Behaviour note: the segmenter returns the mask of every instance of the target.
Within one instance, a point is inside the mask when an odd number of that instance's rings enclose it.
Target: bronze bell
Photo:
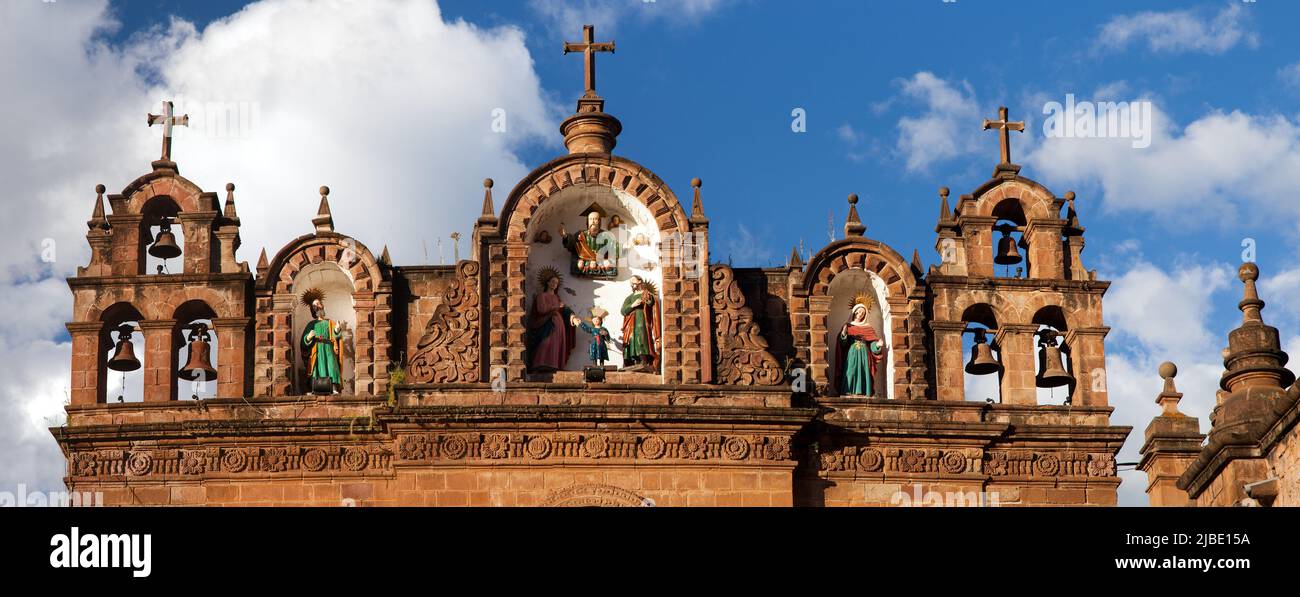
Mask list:
[[[108,363],[108,367],[113,370],[123,372],[135,371],[141,368],[141,363],[134,354],[133,345],[130,338],[134,330],[130,325],[122,325],[117,330],[119,336],[113,355]]]
[[[171,219],[164,217],[160,222],[159,226],[160,230],[154,242],[148,249],[148,253],[157,258],[166,260],[180,256],[182,252],[176,241],[175,235],[171,231]]]
[[[1002,238],[999,241],[997,254],[994,259],[994,263],[1002,265],[1010,265],[1020,263],[1023,259],[1020,253],[1015,239],[1009,235],[1008,231],[1004,229]]]
[[[975,332],[975,342],[972,346],[970,361],[965,366],[966,373],[974,375],[985,375],[998,372],[1001,367],[992,353],[991,346],[986,342],[985,331],[977,328]]]
[[[1044,388],[1053,388],[1067,385],[1073,382],[1073,378],[1068,371],[1064,368],[1062,351],[1056,344],[1056,333],[1049,330],[1045,330],[1039,334],[1044,338],[1040,343],[1040,359],[1043,364],[1043,369],[1036,381],[1036,386]]]
[[[217,372],[210,363],[210,339],[207,326],[203,324],[196,324],[191,329],[188,348],[188,357],[186,365],[177,373],[180,378],[189,381],[211,381],[217,379]]]

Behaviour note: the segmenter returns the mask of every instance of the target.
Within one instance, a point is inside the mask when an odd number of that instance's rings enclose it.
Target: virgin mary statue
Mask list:
[[[874,381],[878,366],[883,357],[884,345],[877,332],[868,319],[870,308],[874,301],[869,294],[859,294],[854,298],[850,321],[844,325],[839,335],[837,362],[840,368],[838,384],[841,395],[851,395],[872,396],[874,392]]]
[[[558,294],[562,281],[558,272],[552,268],[546,268],[539,273],[538,280],[542,288],[534,298],[528,321],[528,332],[526,341],[528,356],[527,360],[529,370],[543,372],[563,369],[575,344],[575,331],[571,321],[574,314],[571,309],[564,304]]]

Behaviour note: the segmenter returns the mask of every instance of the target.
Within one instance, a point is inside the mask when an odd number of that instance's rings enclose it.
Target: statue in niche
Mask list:
[[[868,319],[871,307],[875,302],[870,294],[861,293],[854,297],[850,320],[844,325],[840,333],[837,354],[839,394],[848,395],[873,396],[875,388],[873,386],[879,363],[883,359],[884,345],[879,335]]]
[[[608,347],[611,340],[611,335],[608,329],[603,326],[604,318],[608,316],[608,311],[600,307],[594,307],[591,311],[592,318],[590,323],[583,321],[575,315],[571,316],[571,323],[593,337],[589,346],[588,354],[590,361],[598,367],[603,367],[609,356]]]
[[[547,267],[538,274],[538,281],[542,289],[534,298],[529,317],[527,339],[528,367],[530,371],[545,372],[563,369],[575,345],[574,312],[564,304],[559,295],[562,279],[557,270]]]
[[[300,301],[310,309],[312,320],[305,327],[301,338],[312,393],[326,395],[335,393],[342,387],[341,366],[344,326],[339,322],[326,318],[323,302],[324,294],[320,289],[309,289],[303,293]]]
[[[585,277],[611,279],[617,277],[618,271],[619,247],[616,235],[607,230],[602,229],[601,225],[603,214],[594,204],[584,212],[588,225],[584,230],[569,235],[561,223],[559,231],[564,247],[573,254],[572,274]]]
[[[660,323],[660,314],[657,302],[657,289],[650,283],[637,276],[632,276],[630,280],[633,292],[625,299],[621,311],[623,318],[623,350],[624,368],[637,371],[657,372],[659,366],[659,357],[661,352]]]

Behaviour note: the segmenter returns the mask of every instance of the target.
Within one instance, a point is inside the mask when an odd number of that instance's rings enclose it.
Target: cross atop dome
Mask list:
[[[988,130],[992,128],[998,129],[1000,141],[1001,155],[1001,164],[1012,164],[1011,157],[1010,137],[1009,131],[1018,131],[1023,132],[1025,129],[1025,121],[1009,121],[1009,109],[1004,106],[999,108],[999,120],[984,119],[983,130]]]
[[[615,42],[594,42],[594,25],[583,25],[583,42],[565,42],[563,47],[565,55],[574,52],[582,52],[584,56],[584,83],[585,87],[584,98],[599,98],[596,89],[596,53],[607,52],[611,54],[615,52]]]

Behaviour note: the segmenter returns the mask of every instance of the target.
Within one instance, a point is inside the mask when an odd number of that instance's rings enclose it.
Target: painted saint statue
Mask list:
[[[838,386],[841,395],[873,396],[875,392],[874,381],[885,347],[877,332],[868,319],[870,308],[874,301],[869,295],[859,294],[852,305],[850,321],[844,325],[839,335],[837,361],[839,368]]]
[[[302,294],[302,301],[310,309],[312,320],[305,327],[301,339],[304,349],[304,357],[307,362],[307,370],[311,383],[311,391],[315,394],[331,394],[342,388],[341,365],[343,328],[340,322],[326,318],[323,303],[324,293],[317,289],[311,289]]]
[[[529,316],[527,336],[528,367],[530,371],[552,371],[564,369],[577,340],[572,322],[574,312],[563,303],[559,295],[562,280],[558,272],[552,268],[546,268],[539,273],[538,280],[542,288],[534,298]]]
[[[630,278],[633,293],[626,298],[621,309],[623,317],[623,350],[624,368],[653,372],[658,372],[661,347],[660,315],[656,297],[657,293],[654,287],[637,276]]]
[[[582,320],[575,315],[571,317],[571,323],[581,329],[592,337],[589,345],[588,357],[591,363],[599,367],[603,367],[609,358],[609,344],[611,340],[611,335],[608,329],[603,326],[603,321],[608,315],[608,311],[600,307],[595,307],[591,310],[592,318],[590,323]]]
[[[612,278],[617,276],[619,253],[618,241],[615,235],[601,228],[601,214],[593,210],[587,213],[587,228],[574,234],[568,234],[562,224],[559,230],[564,247],[573,254],[572,274],[587,277]]]

